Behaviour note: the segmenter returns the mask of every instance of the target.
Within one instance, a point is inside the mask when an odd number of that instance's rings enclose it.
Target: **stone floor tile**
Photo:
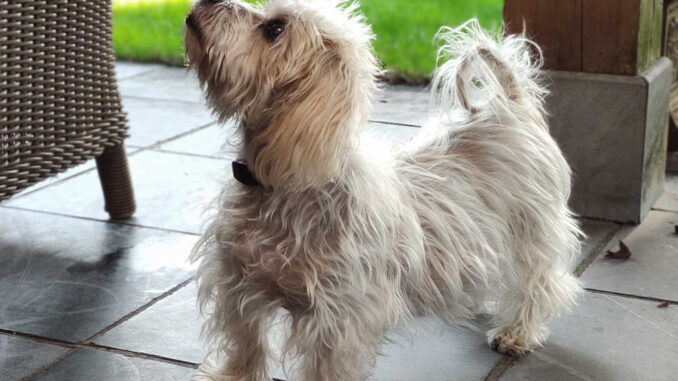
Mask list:
[[[57,380],[80,381],[187,381],[195,373],[195,369],[185,367],[164,362],[125,356],[119,354],[85,349],[79,349],[32,379],[36,381],[53,381]]]
[[[124,110],[128,113],[130,130],[129,131],[130,136],[126,139],[125,143],[132,146],[148,146],[168,139],[216,121],[209,110],[202,104],[133,98],[122,98]]]
[[[123,96],[149,98],[160,100],[174,100],[200,103],[204,103],[204,98],[194,71],[187,71],[183,68],[167,67],[162,67],[126,80],[121,80],[118,84],[120,92]],[[375,121],[408,124],[420,126],[424,124],[428,118],[429,104],[429,88],[422,88],[403,86],[385,86],[384,90],[380,91],[376,96],[370,119]]]
[[[68,349],[63,347],[31,341],[17,336],[0,335],[0,381],[15,381],[21,379],[30,375],[66,353]]]
[[[136,196],[137,210],[133,218],[127,221],[132,224],[197,233],[208,215],[204,213],[207,206],[216,195],[224,182],[230,178],[230,165],[222,160],[150,151],[142,151],[130,157],[130,167]],[[10,200],[7,205],[30,209],[98,219],[107,220],[108,216],[104,209],[103,197],[96,172],[92,171],[19,198]]]
[[[178,67],[169,67],[166,66],[126,79],[118,81],[118,86],[120,94],[124,97],[128,97],[149,98],[159,100],[170,100],[200,103],[204,103],[204,98],[196,75],[194,71],[188,71],[184,68]]]
[[[671,211],[678,212],[678,173],[667,173],[666,176],[665,186],[665,190],[654,205],[653,208],[658,209]]]
[[[165,151],[207,156],[232,160],[236,156],[237,150],[236,144],[240,141],[236,133],[234,121],[230,121],[223,125],[216,124],[163,144],[158,148]]]
[[[486,343],[484,334],[473,332],[468,329],[431,323],[425,320],[420,320],[415,324],[413,341],[403,337],[395,337],[396,341],[384,346],[382,355],[378,359],[372,380],[378,381],[407,380],[447,380],[450,374],[458,375],[460,380],[480,380],[491,368],[500,356],[491,350]],[[196,286],[192,283],[149,308],[96,340],[97,344],[197,363],[201,362],[206,354],[206,348],[199,336],[200,330],[203,320],[196,307]],[[283,333],[282,324],[278,323],[269,335],[275,352],[281,348]],[[271,362],[271,375],[284,380],[285,376],[278,363]]]
[[[198,364],[202,362],[207,354],[207,347],[200,335],[204,319],[198,310],[197,301],[197,287],[194,281],[115,328],[95,340],[96,344],[174,359]],[[282,324],[279,320],[270,333],[270,339],[275,348],[279,348],[282,336]],[[272,377],[284,379],[284,373],[273,357],[269,362],[269,367]]]
[[[678,301],[678,278],[675,273],[678,266],[678,236],[673,229],[678,222],[678,214],[673,212],[651,211],[641,225],[632,230],[623,240],[630,250],[632,254],[631,258],[625,261],[606,258],[604,254],[599,256],[583,274],[582,278],[585,284],[589,288],[627,294]],[[618,239],[613,244],[618,245]]]
[[[10,209],[0,208],[0,309],[0,328],[74,342],[84,340],[192,276],[194,269],[186,260],[197,237],[190,235]]]
[[[95,340],[96,344],[174,359],[198,364],[202,362],[207,352],[205,346],[200,338],[202,324],[204,320],[199,312],[196,299],[197,289],[195,282],[191,282],[186,286],[148,308]]]
[[[228,159],[232,159],[236,156],[238,139],[233,122],[229,122],[225,125],[213,125],[195,132],[163,144],[158,148],[164,151],[202,155]],[[390,144],[401,142],[410,139],[420,131],[419,128],[389,124],[375,123],[369,123],[363,133],[365,137]]]
[[[523,359],[505,373],[501,381],[517,380],[526,381],[564,381],[585,380],[608,381],[633,381],[642,380],[667,381],[676,379],[678,352],[678,307],[658,308],[656,302],[633,299],[601,294],[587,293],[582,302],[570,313],[564,315],[551,324],[551,335],[545,347],[537,350]]]
[[[144,63],[140,63],[128,61],[116,61],[115,66],[116,78],[118,81],[144,73],[164,67],[163,65]]]
[[[385,345],[382,350],[383,355],[378,357],[372,380],[377,381],[401,381],[412,380],[445,381],[452,379],[457,380],[482,380],[489,372],[501,356],[489,348],[484,333],[472,331],[466,328],[439,324],[420,319],[414,326],[414,340],[410,341],[403,337],[396,338],[396,342]]]
[[[425,87],[393,86],[389,85],[379,92],[375,98],[369,119],[373,121],[406,124],[420,126],[425,124],[429,116],[429,88]]]

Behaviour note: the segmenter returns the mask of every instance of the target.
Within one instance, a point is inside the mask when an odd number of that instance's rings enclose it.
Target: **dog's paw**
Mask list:
[[[530,345],[520,331],[505,328],[498,331],[490,337],[490,341],[489,343],[492,349],[500,353],[518,357],[522,356],[532,350],[535,345]]]

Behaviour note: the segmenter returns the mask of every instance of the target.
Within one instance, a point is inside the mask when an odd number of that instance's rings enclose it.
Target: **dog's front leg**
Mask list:
[[[301,313],[292,313],[293,320],[291,340],[291,344],[297,349],[302,358],[299,380],[308,381],[338,381],[347,380],[356,381],[365,379],[368,375],[368,370],[374,362],[380,344],[384,339],[386,313],[377,316],[369,313],[369,308],[345,304],[350,298],[329,302],[317,301],[312,309]]]
[[[216,339],[216,357],[215,361],[219,363],[217,367],[208,365],[201,367],[202,378],[195,378],[200,380],[221,381],[258,381],[269,380],[266,360],[269,353],[269,344],[267,335],[276,311],[279,306],[276,301],[256,286],[249,287],[246,281],[236,285],[230,284],[221,284],[219,293],[227,293],[215,296],[215,310],[209,318],[207,327],[211,336]]]

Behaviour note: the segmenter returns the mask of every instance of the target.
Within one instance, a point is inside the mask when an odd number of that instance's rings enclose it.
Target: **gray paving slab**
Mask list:
[[[159,100],[170,100],[199,103],[204,103],[204,99],[195,73],[179,67],[162,67],[157,69],[118,81],[118,86],[120,94],[124,97],[137,97],[154,99]]]
[[[490,371],[494,364],[502,357],[488,347],[484,332],[475,332],[463,327],[451,326],[432,322],[425,319],[418,319],[413,328],[414,336],[413,342],[404,337],[395,337],[396,341],[384,346],[382,350],[382,355],[378,357],[372,380],[377,381],[395,381],[418,380],[443,381],[453,380],[482,380]]]
[[[674,305],[667,308],[658,308],[656,302],[599,294],[588,293],[577,307],[571,312],[559,318],[552,324],[550,338],[545,347],[537,350],[523,359],[505,373],[501,380],[544,381],[570,381],[579,380],[612,381],[633,381],[644,380],[663,381],[676,380],[678,369],[678,306]]]
[[[128,61],[116,61],[115,65],[116,79],[121,80],[125,79],[144,73],[164,67],[163,65],[144,63],[140,63]]]
[[[166,67],[161,67],[154,70],[135,75],[130,78],[120,80],[118,84],[121,96],[150,98],[160,100],[174,100],[190,102],[204,103],[204,98],[195,73],[182,68]],[[378,93],[375,99],[370,119],[376,121],[407,124],[422,126],[428,118],[429,108],[429,89],[422,87],[394,86],[385,85],[383,90]]]
[[[500,356],[491,350],[486,344],[484,334],[475,332],[462,328],[437,324],[422,319],[417,322],[413,330],[413,342],[404,337],[394,337],[396,342],[385,345],[375,367],[373,380],[447,380],[450,374],[458,375],[460,380],[480,380],[491,368]],[[200,363],[206,354],[206,349],[199,336],[203,319],[198,312],[196,304],[196,286],[192,283],[159,302],[96,340],[98,344],[166,357],[194,363]],[[275,351],[279,351],[284,333],[280,324],[272,330],[270,337]],[[279,378],[286,378],[279,363],[272,361],[270,365],[272,376]]]
[[[57,359],[69,350],[63,347],[31,341],[17,336],[0,335],[0,381],[13,381],[21,379],[28,376]]]
[[[678,173],[667,173],[665,179],[664,193],[662,194],[652,208],[671,211],[678,212]]]
[[[130,157],[129,162],[136,196],[137,210],[133,218],[126,222],[145,226],[176,230],[193,233],[201,232],[201,226],[208,216],[205,212],[206,207],[216,195],[224,182],[231,179],[230,165],[222,160],[150,151],[142,151]],[[9,200],[7,205],[24,208],[102,220],[108,220],[96,171],[91,171],[84,174],[53,185],[19,198]]]
[[[204,320],[198,309],[196,297],[197,289],[195,281],[186,286],[98,338],[94,342],[101,345],[169,358],[198,364],[202,362],[208,352],[200,339],[202,324]]]
[[[234,122],[231,121],[223,125],[214,125],[186,135],[174,140],[165,143],[158,147],[161,150],[180,153],[185,153],[197,155],[203,155],[227,159],[233,159],[236,155],[238,148],[237,146],[239,139],[235,130]],[[363,137],[390,144],[399,143],[407,140],[411,138],[419,132],[420,128],[389,124],[375,123],[369,123],[363,133]]]
[[[378,93],[373,104],[372,111],[369,118],[373,121],[407,124],[418,126],[424,125],[429,117],[429,98],[430,89],[426,87],[394,86],[388,85],[384,85],[383,90]]]
[[[159,149],[174,152],[208,156],[213,157],[227,159],[233,159],[236,155],[238,149],[237,145],[240,139],[236,133],[234,121],[230,121],[222,125],[216,124],[165,143],[158,147]]]
[[[129,117],[129,136],[124,142],[129,145],[145,147],[177,136],[202,126],[215,122],[216,118],[212,116],[210,111],[202,104],[134,98],[122,98],[123,106]]]
[[[673,229],[678,222],[678,214],[671,212],[651,211],[641,225],[632,230],[622,241],[630,248],[632,255],[628,260],[618,260],[607,258],[602,254],[593,262],[583,274],[582,278],[585,284],[589,288],[633,295],[678,301],[678,278],[675,273],[678,268],[678,236]]]
[[[59,380],[80,381],[186,381],[195,373],[194,369],[158,361],[124,356],[120,354],[84,349],[79,349],[32,379],[38,381],[55,381]]]
[[[140,314],[133,317],[96,340],[97,344],[194,363],[199,365],[209,352],[200,335],[204,319],[197,308],[197,287],[194,281],[190,284],[155,304]],[[273,357],[268,365],[272,376],[278,378],[284,378],[284,373]],[[280,342],[281,334],[281,326],[279,322],[272,330],[270,336],[271,342],[275,344]],[[275,347],[280,349],[280,344]]]
[[[0,207],[0,328],[54,339],[77,342],[88,338],[191,277],[195,268],[186,261],[197,236],[190,235],[24,211]]]

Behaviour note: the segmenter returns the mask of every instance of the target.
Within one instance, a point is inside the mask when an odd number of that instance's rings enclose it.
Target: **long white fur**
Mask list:
[[[205,87],[211,104],[222,117],[238,117],[248,157],[280,164],[263,168],[264,187],[248,187],[235,183],[226,184],[219,202],[219,212],[195,249],[192,259],[201,261],[198,273],[200,304],[209,317],[204,331],[217,354],[226,360],[213,367],[204,366],[197,379],[226,380],[267,380],[266,359],[270,350],[266,335],[276,311],[283,308],[288,312],[290,329],[284,350],[288,357],[297,357],[299,366],[288,371],[291,380],[364,380],[388,332],[405,327],[417,316],[435,316],[451,322],[468,322],[489,304],[494,306],[488,340],[498,351],[520,354],[544,343],[547,335],[546,323],[573,303],[582,289],[569,269],[579,250],[580,231],[567,206],[570,189],[570,168],[548,132],[541,103],[546,90],[538,83],[540,60],[533,57],[530,41],[521,36],[490,37],[474,20],[457,29],[443,29],[439,35],[445,42],[432,88],[440,116],[415,139],[398,151],[356,138],[366,122],[377,71],[369,42],[373,36],[355,8],[330,1],[272,0],[259,9],[234,3],[212,8],[198,3],[192,11],[203,20],[200,41],[188,31],[187,52]],[[283,15],[290,24],[289,41],[276,42],[299,55],[293,58],[265,47],[245,26]],[[287,82],[296,71],[313,74],[294,83],[306,90],[287,90],[273,99],[257,91],[275,88],[284,77]],[[280,57],[279,67],[252,56],[228,58],[241,45],[249,45],[256,54]],[[266,140],[265,160],[251,153],[271,133],[277,140]],[[228,7],[229,29],[215,22]],[[316,58],[339,57],[315,69]],[[304,112],[312,123],[288,117]],[[209,41],[229,41],[222,47]],[[256,119],[273,109],[266,120]],[[288,157],[299,151],[307,157]],[[309,42],[323,40],[321,46]]]

